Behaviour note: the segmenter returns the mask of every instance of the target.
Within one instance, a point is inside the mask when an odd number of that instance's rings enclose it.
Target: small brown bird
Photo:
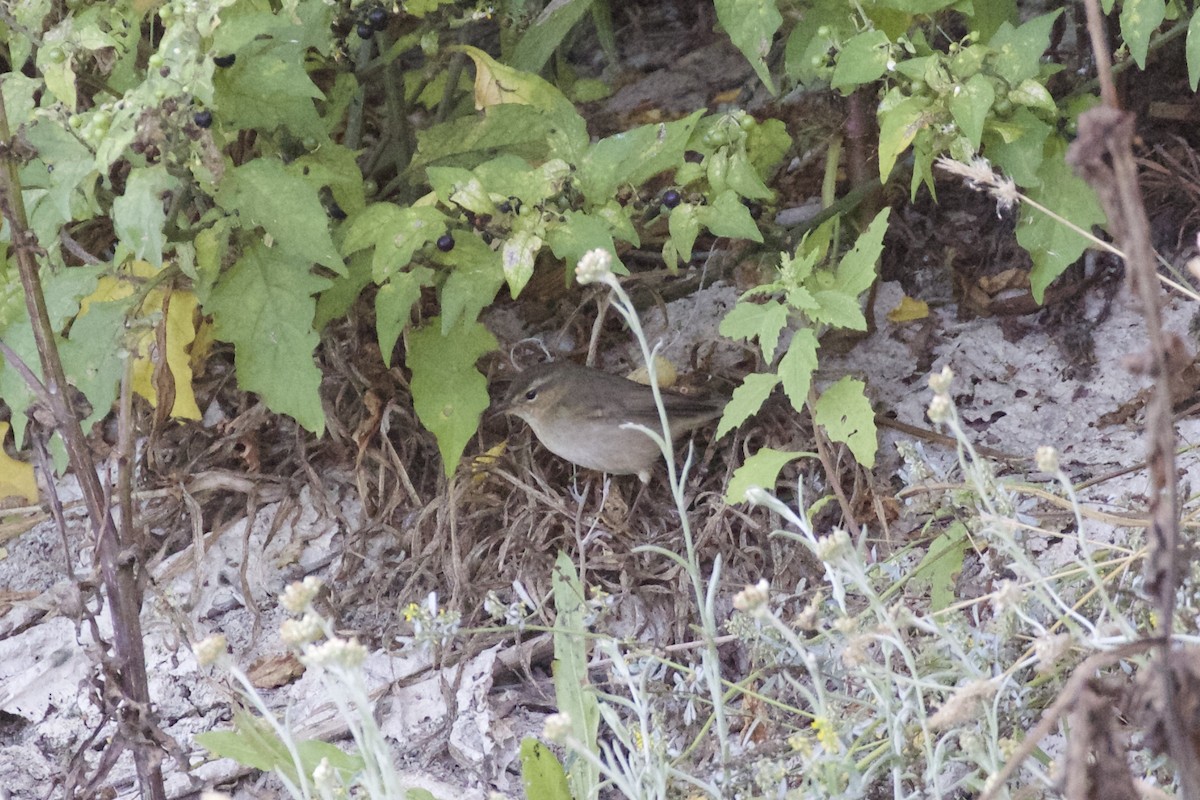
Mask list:
[[[652,467],[662,454],[658,445],[643,432],[622,427],[626,422],[642,425],[653,431],[662,430],[651,387],[624,378],[568,362],[555,362],[532,367],[517,375],[499,411],[525,419],[543,445],[553,453],[577,465],[617,475],[637,474],[643,482],[648,482]],[[727,401],[695,398],[664,391],[662,395],[672,439],[677,439],[688,432],[720,416]]]

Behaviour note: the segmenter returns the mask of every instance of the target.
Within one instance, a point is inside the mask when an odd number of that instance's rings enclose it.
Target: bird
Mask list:
[[[497,411],[524,419],[541,443],[554,454],[579,466],[615,475],[636,474],[644,484],[649,481],[652,468],[662,454],[658,444],[642,431],[621,427],[627,423],[642,425],[652,431],[662,431],[652,387],[595,369],[564,360],[530,367],[517,375]],[[662,390],[661,397],[668,416],[670,435],[674,440],[720,416],[726,403],[724,398],[696,398]]]

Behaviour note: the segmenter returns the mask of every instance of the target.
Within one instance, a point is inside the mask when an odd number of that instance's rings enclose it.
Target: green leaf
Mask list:
[[[1186,60],[1188,69],[1189,83],[1191,89],[1194,93],[1200,83],[1200,13],[1193,13],[1188,25],[1186,40]]]
[[[1036,78],[1041,70],[1041,57],[1049,46],[1051,27],[1062,9],[1057,10],[1034,18],[1015,28],[1008,22],[1002,23],[988,45],[998,53],[992,64],[995,73],[1006,80],[1010,86],[1017,86],[1027,79]]]
[[[798,458],[815,456],[811,453],[782,451],[769,448],[763,448],[747,458],[743,464],[735,470],[731,478],[724,498],[726,503],[732,504],[746,502],[746,490],[756,487],[771,491],[776,487],[779,473],[785,465]]]
[[[887,64],[890,58],[890,42],[887,35],[881,30],[865,30],[845,41],[837,56],[836,63],[831,80],[831,87],[847,95],[857,87],[878,80],[887,72]]]
[[[931,543],[926,553],[912,573],[910,583],[915,586],[926,585],[930,590],[930,611],[935,613],[949,608],[956,601],[955,590],[956,580],[962,569],[964,557],[971,547],[968,529],[960,522],[954,522]]]
[[[1000,126],[993,122],[984,137],[985,148],[990,160],[1023,187],[1031,187],[1041,184],[1039,174],[1044,157],[1045,144],[1052,131],[1051,127],[1026,108],[1019,108],[1003,124],[1009,131],[1000,131]]]
[[[1047,286],[1081,256],[1089,245],[1088,240],[1056,220],[1026,204],[1022,204],[1016,232],[1018,243],[1030,253],[1034,266],[1030,274],[1031,288],[1036,300],[1041,303]],[[1056,135],[1049,139],[1040,173],[1041,185],[1027,190],[1028,196],[1086,231],[1105,222],[1105,216],[1091,187],[1072,173],[1065,161],[1066,143]]]
[[[876,277],[875,268],[883,248],[883,238],[887,230],[890,209],[885,208],[877,214],[868,227],[858,238],[852,250],[843,257],[837,268],[835,287],[851,296],[856,297],[874,284]]]
[[[1130,54],[1139,69],[1145,69],[1148,50],[1152,34],[1158,29],[1166,15],[1166,0],[1123,0],[1119,18],[1122,36],[1129,48]]]
[[[430,167],[427,172],[430,183],[442,203],[448,205],[457,205],[474,213],[492,215],[497,213],[495,206],[478,177],[470,170],[457,167]]]
[[[846,376],[825,390],[813,407],[813,422],[822,426],[830,439],[846,444],[859,464],[870,469],[874,464],[877,447],[877,435],[872,408],[865,395],[865,385],[862,381]]]
[[[760,79],[772,95],[776,94],[776,89],[765,59],[771,48],[774,36],[783,21],[774,0],[714,0],[718,20],[734,44],[752,65]]]
[[[716,236],[748,240],[760,243],[763,241],[762,235],[748,209],[731,188],[717,196],[711,205],[699,207],[697,211],[697,219]]]
[[[765,184],[750,161],[747,153],[741,150],[736,150],[730,154],[726,179],[729,187],[742,197],[755,200],[764,200],[772,198],[774,194]]]
[[[774,373],[753,373],[746,376],[741,385],[736,388],[722,415],[716,434],[717,439],[740,426],[743,422],[758,411],[781,379]]]
[[[550,114],[532,106],[512,103],[490,107],[481,118],[457,119],[417,131],[418,148],[410,167],[410,173],[434,163],[452,163],[459,166],[472,167],[499,151],[534,160],[544,160],[550,151],[548,143],[552,132],[558,129],[557,124]]]
[[[443,335],[443,321],[434,317],[425,325],[411,332],[407,339],[408,347],[406,365],[412,372],[411,387],[415,411],[422,425],[433,434],[437,440],[447,478],[452,475],[466,446],[476,431],[483,412],[490,404],[486,379],[475,367],[476,360],[497,347],[496,339],[480,324],[472,320],[462,320]]]
[[[799,412],[803,411],[807,402],[812,377],[818,365],[817,351],[819,347],[819,343],[814,332],[806,327],[795,332],[786,352],[780,362],[778,372],[785,392],[795,410]]]
[[[578,211],[568,211],[565,215],[565,222],[553,226],[547,231],[545,238],[555,256],[566,264],[569,270],[573,270],[580,258],[587,252],[593,249],[604,249],[612,255],[614,271],[620,274],[627,274],[627,270],[617,256],[611,226],[603,217]]]
[[[85,430],[109,414],[117,398],[119,382],[123,372],[125,323],[132,301],[125,299],[115,301],[90,303],[87,312],[77,317],[72,326],[69,339],[61,343],[59,347],[64,368],[71,383],[82,392],[92,406],[92,412],[84,422]]]
[[[442,332],[446,335],[462,320],[473,323],[481,310],[493,302],[505,278],[501,261],[501,254],[492,250],[477,237],[467,235],[460,238],[454,250],[447,254],[438,254],[437,262],[452,269],[440,291],[440,301],[442,312]]]
[[[542,238],[531,230],[520,229],[515,231],[501,248],[502,267],[505,279],[508,283],[511,297],[515,299],[526,285],[533,274],[536,257],[543,244]]]
[[[775,299],[769,299],[761,304],[739,301],[720,323],[719,332],[728,338],[749,340],[758,339],[765,359],[768,363],[773,362],[780,335],[788,320],[789,309]]]
[[[569,717],[572,735],[589,753],[598,753],[597,734],[600,716],[598,700],[591,689],[588,674],[588,630],[586,620],[588,613],[584,588],[569,557],[560,551],[552,575],[552,588],[555,604],[553,679],[558,710]],[[598,769],[588,761],[577,758],[568,777],[572,797],[593,798],[598,787]]]
[[[354,152],[339,144],[327,142],[315,151],[297,158],[295,164],[305,175],[310,184],[319,187],[328,187],[339,207],[349,216],[362,210],[366,204],[363,188],[363,178]]]
[[[673,245],[676,253],[680,259],[686,262],[691,261],[693,247],[700,230],[700,223],[698,217],[698,206],[688,203],[683,203],[669,211],[668,230],[670,237],[669,243]]]
[[[570,31],[590,9],[595,0],[560,0],[560,2],[549,4],[524,34],[514,49],[510,62],[514,68],[530,72],[539,73]]]
[[[857,331],[865,331],[868,327],[859,298],[847,294],[839,290],[813,290],[812,295],[819,307],[805,312],[812,321]]]
[[[376,203],[351,216],[345,223],[341,249],[346,256],[367,248],[373,248],[372,279],[381,284],[408,266],[417,250],[440,237],[445,232],[448,218],[441,212],[431,206],[418,206],[400,207],[390,203]]]
[[[547,800],[572,800],[565,771],[553,752],[536,739],[531,737],[525,737],[521,742],[519,756],[522,780],[526,798],[543,798]]]
[[[1043,84],[1034,79],[1027,79],[1008,93],[1008,99],[1016,105],[1042,110],[1052,114],[1057,114],[1057,106],[1053,98]]]
[[[124,194],[113,201],[112,210],[113,225],[120,240],[138,259],[144,260],[157,267],[162,266],[166,210],[164,204],[164,195],[178,187],[179,182],[167,172],[165,165],[160,164],[155,166],[134,168],[127,179]]]
[[[365,287],[372,282],[370,253],[361,251],[348,258],[347,277],[336,277],[331,283],[330,287],[321,293],[317,300],[313,326],[315,330],[321,331],[330,321],[341,318],[347,314]]]
[[[324,100],[324,96],[310,78],[305,68],[305,50],[296,43],[268,38],[251,41],[239,48],[237,60],[232,66],[218,70],[213,76],[214,106],[220,110],[222,125],[235,130],[241,128],[269,131],[285,128],[299,138],[313,137],[323,142],[328,140],[328,133],[313,100]]]
[[[988,77],[977,72],[960,86],[958,92],[952,94],[948,103],[952,116],[962,132],[970,141],[974,150],[978,150],[981,142],[984,125],[995,99],[995,92]]]
[[[26,208],[31,227],[43,246],[50,247],[57,238],[62,225],[76,218],[75,212],[83,204],[84,198],[91,196],[99,174],[96,169],[92,155],[82,143],[66,129],[50,120],[40,119],[24,127],[25,139],[37,150],[37,156],[21,169],[21,183],[26,199]],[[6,74],[4,86],[6,91],[12,76]]]
[[[313,360],[313,352],[320,339],[313,328],[315,305],[312,295],[329,286],[329,280],[312,275],[308,264],[290,257],[279,249],[257,244],[251,246],[214,287],[205,310],[214,316],[214,337],[234,343],[238,384],[244,390],[258,393],[272,410],[290,415],[308,430],[321,435],[326,424],[319,394],[321,375]]]
[[[218,757],[231,759],[245,766],[264,771],[276,771],[294,783],[298,782],[296,764],[288,748],[268,723],[240,710],[234,717],[235,731],[204,731],[195,737],[195,741]],[[365,767],[361,757],[350,755],[333,745],[319,740],[310,739],[296,742],[296,749],[299,756],[300,767],[309,780],[318,765],[325,759],[339,774],[338,779],[348,781]]]
[[[412,308],[420,298],[423,287],[431,285],[434,279],[433,271],[425,267],[417,267],[409,271],[397,273],[380,286],[375,301],[377,336],[380,349],[385,365],[390,368],[393,350],[400,335],[411,320]]]
[[[881,104],[878,114],[880,128],[879,141],[880,180],[886,182],[896,161],[921,130],[932,122],[931,102],[929,98],[917,96],[906,99],[886,109]]]
[[[276,246],[291,257],[304,262],[304,267],[315,261],[341,275],[345,275],[345,266],[330,236],[327,214],[320,202],[316,188],[277,159],[262,157],[226,172],[215,199],[228,213],[241,215],[245,221],[263,228],[272,238]]]
[[[644,125],[607,137],[590,146],[579,163],[577,178],[580,189],[589,202],[596,204],[606,202],[622,184],[640,185],[661,172],[683,166],[687,143],[704,112],[700,110],[684,118],[672,122]]]

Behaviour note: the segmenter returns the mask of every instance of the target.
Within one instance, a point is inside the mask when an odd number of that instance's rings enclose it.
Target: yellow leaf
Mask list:
[[[659,388],[671,388],[677,382],[678,376],[677,371],[670,361],[659,355],[654,355],[655,374]],[[629,380],[649,386],[650,380],[649,373],[646,367],[642,366],[634,370],[626,376]]]
[[[486,53],[474,47],[464,45],[454,48],[467,54],[474,62],[476,69],[474,89],[476,110],[480,110],[505,103],[515,103],[539,106],[538,90],[541,79],[535,76],[498,63]]]
[[[477,484],[485,480],[487,471],[504,453],[507,447],[507,440],[503,440],[483,453],[477,456],[472,460],[471,464],[472,482]]]
[[[165,321],[166,331],[166,361],[175,382],[175,399],[171,413],[172,417],[184,419],[201,419],[201,413],[194,397],[189,349],[196,335],[194,320],[197,303],[195,294],[185,291],[175,291],[171,295]],[[137,356],[133,371],[133,390],[148,400],[153,407],[157,407],[157,394],[154,383],[155,360],[163,355],[155,352],[156,331],[151,330],[142,332],[138,340]],[[161,310],[164,294],[156,288],[147,295],[147,309],[153,302]]]
[[[18,497],[29,503],[37,502],[38,497],[37,482],[32,465],[12,458],[0,447],[0,499]],[[10,426],[5,422],[0,422],[0,443],[6,437]]]
[[[887,317],[891,322],[898,323],[913,321],[929,317],[929,307],[925,301],[917,300],[905,295],[897,306],[887,313]]]

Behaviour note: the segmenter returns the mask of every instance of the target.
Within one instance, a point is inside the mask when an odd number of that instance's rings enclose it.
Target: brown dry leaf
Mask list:
[[[266,657],[252,664],[248,670],[247,674],[252,684],[258,689],[275,688],[288,684],[304,673],[304,668],[293,653],[278,655]]]

